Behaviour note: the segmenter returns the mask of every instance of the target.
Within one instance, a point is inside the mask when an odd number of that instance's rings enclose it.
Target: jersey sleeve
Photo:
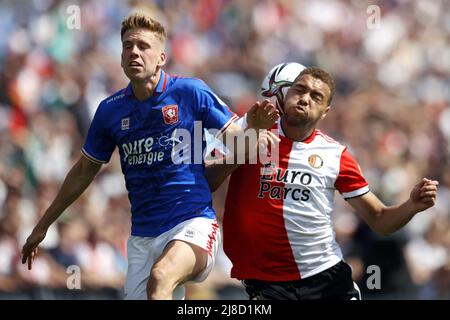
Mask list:
[[[211,90],[207,85],[200,81],[199,85],[196,89],[195,93],[198,106],[199,117],[202,122],[204,128],[209,129],[216,129],[220,131],[220,132],[224,132],[232,122],[238,118],[236,114],[213,92]]]
[[[104,123],[107,119],[104,114],[104,110],[101,103],[96,112],[92,121],[86,138],[85,143],[82,149],[82,153],[89,159],[94,162],[102,164],[109,162],[112,154],[115,148],[114,140],[110,133],[111,132]]]
[[[358,197],[363,195],[369,192],[369,188],[368,183],[362,175],[359,165],[357,163],[347,150],[346,147],[341,154],[340,165],[339,173],[337,178],[335,184],[336,189],[341,193],[346,200],[352,198]]]
[[[248,113],[244,114],[245,115],[235,120],[234,123],[238,126],[244,130],[247,129],[248,125],[247,120],[247,114]]]
[[[229,154],[229,150],[220,139],[216,138],[218,137],[212,133],[211,133],[206,129],[204,129],[204,139],[206,142],[206,154],[210,154],[212,152],[217,152],[223,155]],[[248,125],[246,119],[247,114],[243,114],[245,115],[239,118],[238,118],[233,121],[236,125],[244,130],[246,129]]]

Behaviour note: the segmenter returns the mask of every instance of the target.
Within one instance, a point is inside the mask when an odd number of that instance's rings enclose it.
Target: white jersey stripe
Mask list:
[[[355,289],[358,293],[359,299],[356,300],[362,300],[361,293],[361,292],[358,285],[354,282],[353,283]]]
[[[343,257],[340,249],[335,240],[331,216],[335,191],[334,182],[339,173],[340,167],[340,156],[344,149],[343,145],[328,141],[321,135],[317,135],[311,143],[293,142],[289,160],[288,171],[291,177],[296,176],[294,183],[289,183],[293,179],[288,179],[285,188],[292,188],[291,195],[297,190],[296,194],[303,195],[298,197],[290,196],[285,197],[283,209],[286,230],[295,260],[302,278],[312,276],[338,263]],[[322,159],[316,162],[310,162],[311,156]]]
[[[106,161],[100,160],[95,157],[91,155],[83,148],[82,147],[81,152],[86,158],[95,163],[100,164],[105,164],[108,162]]]
[[[355,190],[351,192],[346,192],[342,193],[342,196],[346,199],[348,199],[356,197],[361,196],[369,192],[369,186],[366,186],[359,189]]]

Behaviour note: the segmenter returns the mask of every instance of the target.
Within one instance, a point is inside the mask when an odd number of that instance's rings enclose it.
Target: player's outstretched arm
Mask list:
[[[226,156],[222,155],[214,158],[205,160],[205,176],[208,182],[211,192],[215,192],[230,174],[235,170],[240,167],[242,163],[237,160],[236,154],[231,154]],[[278,144],[280,140],[275,134],[268,130],[260,131],[255,145],[250,146],[253,150],[257,150],[259,148],[265,150],[270,146],[274,146]],[[256,154],[257,151],[247,150],[246,160],[249,160],[248,157],[249,154]]]
[[[37,248],[39,244],[44,238],[49,227],[62,213],[70,205],[78,198],[89,185],[101,167],[101,165],[90,160],[82,155],[75,165],[71,169],[67,175],[56,197],[39,221],[26,241],[22,249],[22,263],[25,264],[28,260],[28,269],[31,269],[34,258],[37,253]]]
[[[436,200],[438,181],[423,178],[419,183],[415,185],[410,194],[410,198],[401,205],[391,206],[385,206],[374,194],[370,192],[360,197],[347,200],[357,212],[375,232],[381,235],[389,235],[400,229],[410,221],[417,213],[425,210],[433,206]]]
[[[272,132],[265,130],[271,128],[275,123],[279,116],[279,112],[269,100],[261,102],[257,101],[246,114],[247,126],[243,128],[235,123],[231,124],[221,138],[224,143],[229,149],[234,151],[230,154],[217,156],[212,159],[206,159],[205,164],[206,168],[205,173],[206,178],[210,187],[211,192],[216,191],[227,177],[243,163],[237,159],[242,158],[248,160],[249,154],[255,154],[258,146],[267,148],[270,144],[274,145],[280,140]],[[254,135],[257,139],[253,144],[244,138],[239,139],[233,137],[245,136],[247,130],[257,130]],[[245,144],[241,146],[236,145],[237,140]],[[244,157],[239,157],[239,152],[245,153]]]
[[[205,160],[205,176],[207,181],[210,188],[211,193],[215,192],[230,174],[241,165],[229,160],[227,165],[227,160],[224,155],[222,159]]]

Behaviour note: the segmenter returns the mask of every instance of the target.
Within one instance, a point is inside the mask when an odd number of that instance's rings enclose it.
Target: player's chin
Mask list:
[[[298,112],[295,110],[289,110],[286,114],[285,116],[287,119],[290,125],[301,125],[307,122],[307,114],[303,112]]]
[[[126,75],[127,74],[143,74],[145,70],[144,67],[140,66],[129,66],[125,68]]]
[[[125,73],[129,79],[133,81],[137,81],[145,79],[144,73],[142,71],[138,70],[127,70]]]

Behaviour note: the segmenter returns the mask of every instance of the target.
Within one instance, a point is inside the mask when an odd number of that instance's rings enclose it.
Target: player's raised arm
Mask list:
[[[373,193],[369,192],[359,197],[347,200],[357,212],[375,232],[381,235],[389,235],[398,230],[408,223],[416,214],[429,208],[435,204],[437,191],[438,181],[430,180],[424,177],[419,183],[415,185],[410,194],[409,199],[400,205],[392,206],[385,206]]]
[[[25,264],[28,260],[28,269],[31,269],[34,258],[37,253],[37,248],[39,244],[44,238],[49,227],[64,211],[68,207],[79,197],[90,184],[101,167],[101,164],[89,160],[86,156],[82,155],[68,173],[56,197],[39,221],[28,238],[22,249],[22,263]]]
[[[258,144],[263,145],[276,144],[280,140],[272,132],[260,129],[269,129],[274,125],[279,116],[279,112],[269,100],[261,102],[257,101],[245,115],[246,124],[245,129],[234,123],[229,126],[223,137],[224,144],[234,152],[211,159],[205,161],[206,168],[205,173],[206,178],[210,187],[211,192],[214,192],[233,171],[243,163],[238,161],[239,154],[239,150],[245,153],[246,160],[251,152],[256,150]],[[239,137],[239,135],[245,135],[245,130],[257,130],[257,142],[251,145],[246,143],[242,148],[237,145],[230,146],[230,144],[240,141],[245,143],[245,139],[230,139],[230,137]]]

